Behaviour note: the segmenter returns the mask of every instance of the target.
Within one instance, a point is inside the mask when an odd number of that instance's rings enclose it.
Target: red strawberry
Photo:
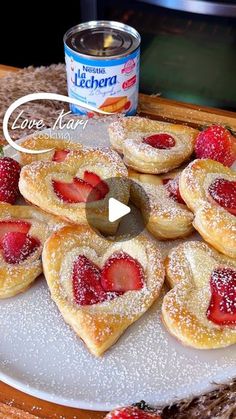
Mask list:
[[[141,289],[144,285],[144,274],[143,269],[139,262],[127,254],[123,252],[117,252],[110,257],[105,264],[102,270],[101,279],[101,283],[103,287],[106,291],[125,292],[131,290],[137,290]]]
[[[6,234],[4,233],[13,232],[18,232],[27,234],[29,232],[31,225],[31,224],[25,221],[19,220],[7,220],[5,221],[0,221],[0,240]]]
[[[72,183],[67,183],[53,180],[53,185],[54,191],[58,197],[65,202],[71,203],[90,202],[102,199],[101,198],[101,194],[99,190],[93,187],[89,184],[83,180],[78,178],[74,178]]]
[[[165,186],[169,194],[170,198],[181,204],[185,204],[180,194],[179,185],[179,176],[176,177],[168,180],[170,181],[166,182]]]
[[[84,178],[83,176],[84,181],[85,181],[100,191],[102,199],[103,198],[104,198],[109,191],[109,188],[106,182],[102,181],[100,177],[96,174],[92,172],[86,171],[84,173]]]
[[[201,132],[200,132],[196,140],[195,147],[195,153],[197,158],[208,158],[220,162],[226,166],[231,166],[236,159],[236,140],[227,129],[221,126],[214,125]]]
[[[73,291],[75,300],[77,304],[82,305],[90,305],[100,303],[104,301],[108,298],[108,293],[105,292],[101,285],[100,279],[101,275],[101,270],[92,262],[83,255],[79,255],[75,262],[73,270]]]
[[[106,419],[161,419],[160,415],[159,414],[142,410],[137,407],[133,406],[128,406],[130,407],[119,408],[121,409],[116,409],[108,414],[105,418]]]
[[[56,162],[63,162],[66,158],[67,156],[70,152],[70,150],[56,150],[55,152],[52,160]]]
[[[19,163],[11,158],[5,157],[0,159],[0,201],[9,203],[14,204],[19,195],[19,190],[18,185],[20,174],[21,169]]]
[[[173,137],[171,135],[163,133],[164,134],[155,134],[144,138],[143,141],[145,143],[155,148],[160,149],[167,149],[171,148],[175,146],[175,141]]]
[[[210,280],[210,285],[212,294],[209,306],[207,312],[207,319],[217,324],[222,326],[229,325],[236,326],[236,271],[230,268],[224,267],[217,269],[213,271]]]
[[[2,237],[1,241],[1,245],[3,256],[6,262],[10,264],[15,264],[23,261],[31,255],[40,245],[39,240],[27,234],[20,232],[8,232]]]
[[[211,196],[218,204],[224,208],[230,213],[236,216],[236,183],[235,181],[231,181],[220,178],[212,182],[208,190]]]

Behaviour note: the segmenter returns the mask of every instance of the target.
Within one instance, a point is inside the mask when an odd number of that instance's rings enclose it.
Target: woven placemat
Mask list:
[[[30,93],[41,92],[50,92],[62,94],[67,94],[65,66],[61,64],[37,68],[29,67],[16,73],[10,73],[5,77],[0,79],[0,141],[4,143],[2,128],[2,123],[4,114],[9,105],[15,100]],[[163,418],[185,419],[198,418],[204,419],[209,418],[231,419],[236,418],[236,379],[227,385],[218,385],[216,390],[195,398],[183,400],[170,406],[166,406],[162,411]],[[49,101],[34,101],[20,107],[24,110],[21,120],[25,118],[38,120],[42,119],[48,128],[54,123],[59,111],[63,108],[68,111],[68,106],[64,103]],[[12,138],[17,139],[22,136],[22,129],[10,130]],[[32,133],[33,130],[28,129],[24,131],[24,135]],[[13,114],[14,119],[17,114]]]

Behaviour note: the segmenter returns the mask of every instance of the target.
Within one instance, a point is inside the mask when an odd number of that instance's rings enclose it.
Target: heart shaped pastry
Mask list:
[[[126,328],[142,316],[158,297],[164,280],[164,270],[158,248],[151,240],[141,235],[128,241],[114,243],[105,239],[85,225],[66,227],[57,232],[48,239],[43,250],[43,263],[45,276],[52,296],[66,322],[70,325],[85,343],[92,354],[98,356],[102,354],[117,341]]]
[[[40,135],[36,135],[29,137],[20,143],[21,146],[30,150],[53,149],[47,153],[37,154],[33,154],[19,153],[20,157],[19,158],[20,164],[23,166],[31,163],[35,161],[49,161],[62,162],[66,160],[68,155],[73,151],[82,149],[82,145],[79,143],[75,143],[69,140],[51,138],[42,134]]]
[[[111,124],[108,129],[112,147],[117,151],[124,155],[124,161],[127,166],[142,173],[151,173],[155,174],[167,172],[179,166],[190,157],[193,152],[195,140],[199,132],[192,128],[180,125],[156,121],[140,117],[127,117]]]
[[[110,150],[94,149],[82,149],[69,154],[65,161],[60,163],[54,162],[37,162],[23,167],[20,178],[19,187],[22,194],[28,201],[48,212],[59,216],[75,224],[86,223],[88,216],[94,227],[108,234],[114,234],[118,228],[119,220],[110,223],[108,220],[108,201],[111,196],[127,205],[129,198],[129,183],[127,180],[127,170],[118,154]],[[119,185],[116,178],[120,178]]]
[[[227,257],[210,248],[207,244],[200,242],[186,242],[178,246],[171,251],[166,261],[166,267],[167,279],[170,285],[173,289],[167,293],[164,299],[162,307],[162,314],[164,323],[169,331],[182,342],[195,348],[206,349],[225,347],[232,344],[236,343],[236,260]]]
[[[215,248],[221,252],[231,257],[236,258],[236,172],[218,162],[207,159],[199,159],[192,162],[180,175],[180,191],[181,195],[188,206],[194,213],[194,218],[193,225],[205,240]]]
[[[64,225],[60,220],[55,217],[51,216],[31,207],[25,206],[12,206],[8,204],[1,203],[0,206],[0,298],[5,298],[13,296],[25,290],[42,272],[41,254],[44,242],[54,230]]]
[[[193,220],[193,214],[186,206],[179,192],[179,175],[180,171],[174,171],[161,176],[156,175],[140,174],[130,170],[128,175],[136,182],[132,182],[130,192],[132,201],[141,211],[145,221],[147,229],[157,238],[160,240],[180,238],[189,235],[193,230],[192,222]]]

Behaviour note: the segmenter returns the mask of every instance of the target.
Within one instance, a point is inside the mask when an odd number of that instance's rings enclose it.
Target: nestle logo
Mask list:
[[[135,67],[135,63],[133,59],[128,60],[125,64],[124,67],[121,72],[123,74],[125,73],[126,74],[130,73]]]

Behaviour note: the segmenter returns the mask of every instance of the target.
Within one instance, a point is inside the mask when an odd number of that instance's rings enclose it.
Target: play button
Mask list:
[[[109,198],[109,204],[108,209],[109,207],[108,216],[109,222],[113,222],[118,220],[125,216],[125,215],[129,214],[131,210],[129,206],[126,205],[114,198]]]
[[[129,178],[121,177],[115,177],[111,178],[103,179],[101,185],[97,183],[96,188],[100,191],[108,191],[103,199],[94,200],[94,189],[88,197],[87,202],[85,207],[86,211],[86,219],[91,228],[99,234],[104,235],[109,240],[118,242],[119,241],[125,241],[137,236],[144,230],[149,218],[149,199],[144,189],[134,181]],[[132,199],[127,202],[127,196],[130,190],[130,196],[132,197],[131,190],[135,191],[137,187],[142,197],[143,202],[145,202],[145,217],[143,218],[138,208],[132,203]]]

